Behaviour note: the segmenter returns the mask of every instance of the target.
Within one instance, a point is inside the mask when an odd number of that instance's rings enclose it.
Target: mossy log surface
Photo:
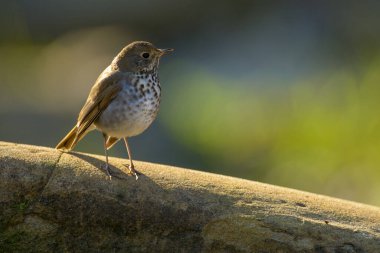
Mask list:
[[[141,174],[138,180],[128,174],[128,169],[123,165],[129,162],[124,159],[110,158],[113,177],[110,181],[102,168],[105,157],[75,152],[65,153],[51,148],[0,142],[0,252],[320,252],[352,253],[357,252],[380,252],[380,209],[376,207],[266,184],[187,169],[136,161],[135,166]]]

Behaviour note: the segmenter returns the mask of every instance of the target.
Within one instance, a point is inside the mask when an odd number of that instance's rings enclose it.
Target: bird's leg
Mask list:
[[[127,140],[126,136],[124,139],[124,140],[126,147],[128,155],[130,161],[130,165],[127,165],[130,171],[130,173],[136,177],[136,181],[138,179],[138,175],[135,169],[134,168],[134,167],[131,154],[129,146]]]
[[[103,134],[104,142],[104,148],[106,161],[105,168],[107,174],[110,180],[112,179],[112,177],[110,173],[110,169],[108,159],[108,152],[106,144],[108,137],[105,133],[101,133]]]

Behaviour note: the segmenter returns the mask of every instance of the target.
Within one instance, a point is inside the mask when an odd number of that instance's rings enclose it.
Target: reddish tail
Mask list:
[[[77,127],[75,126],[58,144],[56,147],[56,149],[68,150],[72,150],[79,141],[84,137],[85,133],[79,136],[77,134]]]

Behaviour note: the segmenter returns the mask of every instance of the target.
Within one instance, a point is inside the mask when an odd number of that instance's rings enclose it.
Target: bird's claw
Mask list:
[[[133,165],[131,165],[127,164],[126,167],[128,167],[129,171],[129,173],[135,176],[136,180],[138,180],[138,172],[135,170]]]
[[[106,173],[109,178],[109,180],[112,180],[112,176],[110,172],[110,168],[108,164],[105,164],[104,167],[106,171]]]

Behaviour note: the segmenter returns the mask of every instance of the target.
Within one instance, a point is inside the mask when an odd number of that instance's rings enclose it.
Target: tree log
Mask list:
[[[112,180],[109,180],[104,170],[104,157],[76,152],[65,153],[51,148],[0,142],[0,212],[0,252],[320,252],[362,252],[380,252],[380,209],[376,207],[281,187],[225,176],[145,162],[136,162],[135,166],[141,174],[138,180],[128,174],[128,170],[124,165],[129,161],[110,157]]]

